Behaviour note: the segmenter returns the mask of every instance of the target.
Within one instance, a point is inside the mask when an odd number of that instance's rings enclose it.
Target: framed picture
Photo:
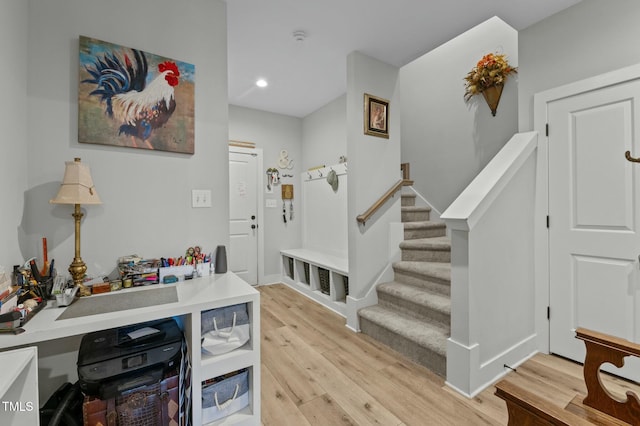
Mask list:
[[[195,65],[139,50],[80,35],[79,42],[78,138],[79,143],[88,143],[190,154],[194,154]]]
[[[364,134],[385,138],[389,138],[388,124],[389,112],[389,101],[381,98],[364,93]]]

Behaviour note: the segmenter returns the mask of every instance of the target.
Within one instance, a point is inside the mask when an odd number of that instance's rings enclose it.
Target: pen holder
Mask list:
[[[53,283],[54,281],[54,277],[50,276],[43,278],[39,285],[43,292],[44,296],[44,298],[48,300],[52,300],[55,298],[52,294]]]
[[[56,294],[57,307],[62,307],[69,306],[74,300],[78,289],[77,285],[72,288],[63,289],[62,293]]]

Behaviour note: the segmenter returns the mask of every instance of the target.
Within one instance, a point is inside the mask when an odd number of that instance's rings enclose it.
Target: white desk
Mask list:
[[[0,334],[0,352],[20,346],[37,345],[41,348],[77,335],[75,342],[81,336],[90,332],[169,317],[180,317],[184,325],[184,331],[188,346],[192,372],[192,417],[194,425],[201,424],[201,381],[242,368],[248,367],[250,371],[250,407],[226,419],[227,424],[260,424],[260,325],[259,292],[234,274],[230,273],[209,276],[169,285],[176,286],[178,302],[167,303],[160,305],[86,316],[61,320],[55,320],[66,308],[57,308],[54,301],[49,301],[49,305],[38,313],[24,326],[25,332],[17,335],[9,334]],[[229,353],[214,357],[203,355],[201,351],[200,316],[202,311],[239,303],[248,303],[251,326],[251,337],[249,342],[241,348]],[[164,284],[154,285],[121,290],[114,294],[120,294],[124,292],[153,291]],[[38,378],[40,382],[48,380],[51,369],[39,368]],[[69,377],[76,378],[75,359],[73,365],[65,367],[69,370]],[[109,303],[109,293],[92,296],[90,298],[104,298],[104,303]],[[3,382],[10,380],[8,374],[0,372],[0,389]],[[77,354],[78,347],[67,348],[73,355]],[[2,414],[0,409],[0,423],[4,424]],[[47,401],[40,398],[40,405]]]

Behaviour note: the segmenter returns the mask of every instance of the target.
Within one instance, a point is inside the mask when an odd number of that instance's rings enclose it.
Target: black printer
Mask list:
[[[182,332],[174,319],[164,319],[116,328],[86,334],[82,339],[78,355],[77,368],[80,387],[85,395],[96,396],[103,400],[117,396],[125,391],[161,381],[165,373],[173,370],[180,365],[183,340]]]

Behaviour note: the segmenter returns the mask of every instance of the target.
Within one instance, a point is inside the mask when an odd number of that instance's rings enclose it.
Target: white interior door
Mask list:
[[[629,163],[623,154],[628,150],[634,155],[640,155],[639,133],[640,129],[640,82],[635,80],[561,99],[548,104],[549,134],[549,203],[550,342],[550,351],[584,363],[584,342],[575,338],[575,328],[583,327],[623,338],[640,343],[639,265],[640,245],[640,164]],[[640,362],[627,358],[625,367],[620,371],[608,363],[609,371],[640,381]]]
[[[235,273],[250,284],[255,286],[258,282],[257,278],[258,264],[258,236],[257,167],[256,154],[246,153],[230,152],[229,156],[230,244],[228,256],[229,270]]]

